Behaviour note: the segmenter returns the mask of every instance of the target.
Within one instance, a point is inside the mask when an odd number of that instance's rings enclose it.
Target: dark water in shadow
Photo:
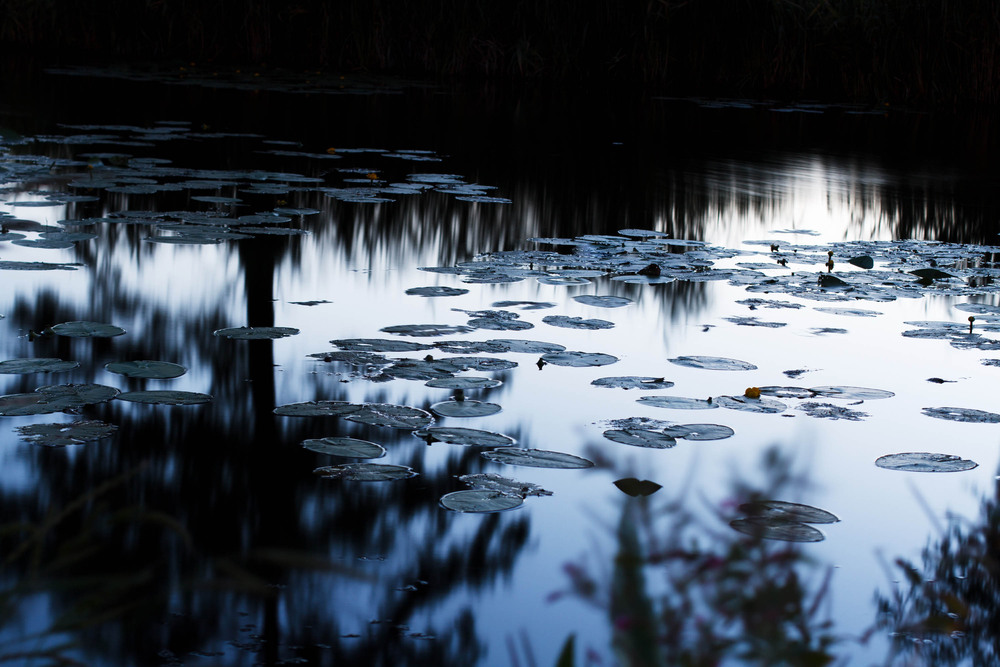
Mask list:
[[[740,541],[711,510],[756,493],[782,493],[850,515],[850,494],[819,464],[805,473],[767,449],[803,434],[735,418],[736,444],[664,464],[661,451],[609,449],[594,420],[630,416],[632,397],[587,401],[590,378],[620,373],[597,368],[582,382],[563,368],[534,369],[535,355],[505,355],[521,366],[489,374],[505,384],[474,397],[504,405],[498,418],[444,419],[444,424],[500,431],[531,447],[577,453],[600,463],[594,471],[540,471],[491,464],[476,447],[428,445],[408,432],[329,418],[293,419],[274,415],[275,406],[314,399],[428,407],[450,393],[411,381],[370,382],[362,371],[305,357],[331,349],[329,339],[390,337],[378,328],[404,323],[465,323],[444,301],[402,295],[406,288],[436,284],[471,287],[417,268],[456,265],[483,253],[526,247],[528,237],[566,238],[640,227],[730,247],[783,230],[812,230],[818,242],[907,239],[990,244],[998,231],[997,169],[989,161],[990,129],[907,112],[698,104],[625,91],[460,91],[412,86],[375,94],[303,94],[12,73],[0,124],[23,136],[49,136],[48,142],[12,144],[6,157],[31,155],[77,162],[13,159],[32,173],[7,174],[6,201],[30,201],[129,163],[120,154],[171,161],[128,167],[164,183],[215,175],[241,184],[141,194],[92,190],[98,199],[55,208],[9,207],[19,219],[54,225],[58,220],[148,211],[143,223],[100,222],[82,229],[98,236],[64,251],[0,244],[0,260],[80,263],[79,271],[1,271],[2,357],[78,359],[81,368],[56,375],[1,375],[2,394],[32,392],[38,385],[94,382],[122,389],[180,389],[213,395],[208,405],[171,407],[112,402],[83,407],[79,414],[119,426],[113,438],[70,448],[46,448],[21,441],[15,426],[75,420],[77,416],[4,417],[0,436],[0,525],[3,531],[0,655],[68,655],[86,664],[356,664],[415,665],[552,664],[569,634],[576,633],[577,665],[592,651],[627,664],[656,664],[649,647],[663,644],[677,661],[701,644],[705,659],[725,657],[732,619],[760,665],[826,652],[839,656],[884,654],[889,633],[859,642],[877,617],[868,580],[834,597],[824,567],[871,572],[877,522],[839,539],[841,551],[822,554],[782,542]],[[566,288],[487,286],[454,306],[477,311],[504,297],[559,301],[557,312],[616,319],[615,338],[538,326],[529,332],[478,331],[471,338],[527,338],[620,355],[624,374],[664,375],[663,361],[727,303],[715,285],[683,280],[657,289],[606,281],[598,291],[635,300],[627,315],[569,309]],[[213,245],[175,246],[144,241],[163,212],[196,211],[238,216],[277,208],[314,209],[289,223],[305,236],[260,236]],[[387,448],[389,463],[410,466],[421,475],[402,482],[351,483],[319,478],[311,471],[333,459],[299,447],[301,441],[336,434],[371,440]],[[438,498],[463,487],[455,477],[480,471],[507,475],[555,490],[555,498],[530,498],[519,511],[459,516],[440,508]],[[365,187],[369,172],[385,183],[419,183],[411,174],[450,174],[510,203],[464,201],[447,186],[388,195],[384,203],[345,202],[332,188]],[[741,357],[748,338],[776,367],[849,364],[841,347],[798,357],[795,337],[758,340],[738,333],[714,345],[719,356]],[[104,364],[127,359],[165,360],[189,368],[178,380],[132,380],[103,371]],[[113,339],[29,335],[57,323],[78,320],[114,323],[129,333]],[[610,482],[628,476],[660,480],[671,500],[665,506],[621,495]],[[273,341],[233,341],[211,335],[217,328],[295,326],[300,336]],[[886,348],[897,342],[896,319],[933,319],[933,306],[890,313]],[[888,545],[909,558],[931,532],[922,527]],[[698,613],[710,619],[700,641],[693,626],[664,638],[663,631]],[[837,425],[814,437],[818,447],[859,436]],[[723,602],[750,588],[763,592],[736,612]],[[767,614],[786,614],[787,634],[768,631]],[[238,207],[190,199],[205,194],[241,198]],[[980,485],[989,484],[992,460],[980,450]],[[651,611],[665,589],[676,591],[675,606]],[[734,476],[709,458],[749,462]],[[114,140],[65,139],[87,133],[109,135]],[[871,428],[871,441],[888,442],[888,431]],[[906,376],[890,369],[876,387]],[[824,642],[842,632],[851,638],[831,647]],[[856,562],[843,560],[849,549],[865,552]],[[768,576],[737,576],[749,566]],[[871,612],[860,622],[852,603]]]

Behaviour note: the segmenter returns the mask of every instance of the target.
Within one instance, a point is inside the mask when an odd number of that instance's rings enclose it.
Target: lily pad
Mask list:
[[[105,369],[111,372],[133,378],[160,379],[170,379],[178,377],[186,373],[188,369],[177,364],[161,361],[139,360],[140,361],[112,362],[105,365]]]
[[[623,307],[633,303],[632,299],[616,296],[580,295],[572,297],[574,301],[587,305],[605,308],[612,308]]]
[[[238,340],[271,340],[283,338],[295,335],[299,333],[299,329],[288,327],[256,327],[242,326],[220,329],[213,332],[215,336]]]
[[[482,489],[470,489],[448,493],[440,499],[441,506],[454,512],[485,513],[499,512],[512,509],[522,505],[524,501],[522,497],[507,495],[498,491]]]
[[[445,378],[437,378],[426,381],[424,386],[439,388],[471,390],[476,389],[493,388],[501,385],[502,381],[496,379],[483,377],[449,377]]]
[[[795,408],[801,410],[811,417],[838,420],[842,419],[853,421],[859,421],[870,416],[868,413],[828,403],[814,402],[805,402]]]
[[[542,468],[569,469],[579,469],[593,467],[594,463],[584,458],[565,453],[536,449],[525,449],[514,447],[502,447],[493,450],[480,453],[483,457],[493,461],[506,464]]]
[[[23,416],[39,414],[49,414],[73,409],[87,405],[100,403],[110,400],[119,394],[119,390],[110,386],[91,384],[67,384],[40,387],[32,393],[15,394],[0,396],[0,416]]]
[[[817,386],[808,389],[815,394],[829,398],[836,398],[854,400],[875,400],[889,398],[895,396],[894,392],[878,389],[850,386]]]
[[[938,407],[936,408],[923,408],[922,411],[925,415],[936,418],[954,421],[976,423],[996,423],[1000,422],[1000,414],[979,410],[967,408],[949,407]]]
[[[878,467],[893,470],[916,472],[954,472],[970,470],[976,468],[978,464],[970,460],[963,459],[959,456],[937,453],[922,453],[902,453],[887,455],[878,458],[875,462]]]
[[[701,399],[677,396],[647,396],[637,399],[637,402],[655,407],[671,409],[699,410],[708,409],[714,409],[720,407],[710,399]]]
[[[673,448],[676,444],[675,438],[660,431],[641,429],[613,429],[604,431],[603,436],[608,439],[618,443],[637,447],[657,449]]]
[[[713,424],[683,424],[670,426],[662,429],[663,433],[672,437],[682,439],[700,441],[716,440],[725,439],[731,437],[736,432],[731,428],[725,425]]]
[[[466,418],[486,416],[498,413],[502,410],[501,406],[497,404],[470,400],[448,400],[442,402],[436,403],[430,406],[430,410],[439,416],[461,418]]]
[[[817,529],[802,522],[775,521],[765,517],[746,517],[730,520],[730,526],[735,530],[758,539],[768,539],[793,542],[816,542],[823,541],[826,537]]]
[[[769,398],[749,398],[745,396],[718,396],[712,401],[721,407],[731,409],[749,412],[762,413],[779,413],[784,411],[788,407],[785,403]]]
[[[413,435],[424,440],[429,444],[438,442],[457,445],[470,446],[507,447],[515,443],[515,439],[502,434],[488,431],[461,427],[431,427],[414,431]]]
[[[825,510],[807,505],[775,500],[759,500],[753,502],[740,505],[739,510],[748,515],[758,517],[764,517],[778,521],[791,521],[811,524],[816,523],[823,524],[840,522],[837,516]]]
[[[517,481],[492,473],[480,473],[476,474],[468,474],[458,477],[461,481],[472,488],[496,491],[509,495],[522,497],[533,496],[549,496],[553,493],[535,484]]]
[[[35,358],[33,359],[13,359],[0,362],[0,374],[24,374],[39,373],[62,372],[74,369],[79,367],[79,362],[71,361],[66,361],[54,358]]]
[[[557,315],[543,317],[542,321],[546,324],[563,328],[587,330],[596,330],[609,329],[615,326],[613,322],[599,319],[586,319],[579,317],[573,317]]]
[[[555,352],[542,355],[541,359],[548,363],[559,366],[580,367],[602,366],[617,362],[618,358],[611,355],[600,353],[590,353],[575,351],[566,351],[562,352]]]
[[[126,392],[118,395],[118,399],[136,403],[170,405],[190,405],[203,404],[212,401],[212,397],[206,394],[187,391],[165,390],[148,390],[142,391]]]
[[[68,423],[36,424],[17,427],[16,429],[23,439],[39,445],[56,447],[81,444],[105,438],[113,434],[118,428],[117,426],[94,420]]]
[[[302,442],[302,446],[309,450],[328,455],[347,457],[372,459],[384,456],[386,452],[382,446],[372,442],[348,437],[327,437],[319,439],[309,439]]]
[[[672,363],[682,366],[701,369],[733,371],[755,370],[759,367],[751,363],[739,360],[727,358],[708,356],[681,356],[668,360]]]
[[[668,381],[663,378],[628,376],[621,376],[619,377],[609,377],[599,378],[591,382],[593,386],[612,388],[652,390],[666,389],[674,386],[674,382]]]
[[[124,329],[110,324],[87,321],[73,321],[58,324],[51,327],[51,331],[57,335],[69,337],[113,337],[122,335],[126,333]]]
[[[341,350],[371,352],[400,352],[421,351],[433,349],[432,345],[414,342],[386,339],[339,339],[330,341],[330,343]]]
[[[490,339],[488,343],[501,345],[505,347],[506,351],[514,353],[537,354],[544,354],[565,351],[566,347],[559,344],[540,341],[512,339]]]
[[[412,325],[400,325],[385,327],[379,330],[384,332],[399,335],[418,337],[432,337],[462,333],[467,333],[474,330],[472,327],[464,326],[451,326],[432,324],[414,324]]]
[[[325,477],[353,481],[367,482],[394,481],[411,478],[419,475],[412,468],[405,466],[388,464],[366,463],[353,463],[336,466],[326,466],[314,469],[315,474]]]
[[[662,488],[662,485],[648,480],[641,480],[629,477],[617,480],[613,483],[617,488],[631,497],[642,497],[651,495]]]
[[[344,416],[359,411],[363,405],[341,401],[310,401],[279,406],[272,411],[277,415],[298,417],[319,416]]]
[[[361,405],[358,410],[346,414],[344,418],[353,422],[404,430],[413,430],[429,426],[434,420],[433,416],[425,410],[408,406],[378,403]]]
[[[511,301],[500,301],[492,303],[491,305],[496,308],[507,308],[516,307],[522,310],[530,310],[551,308],[556,306],[556,304],[551,302],[525,301]]]

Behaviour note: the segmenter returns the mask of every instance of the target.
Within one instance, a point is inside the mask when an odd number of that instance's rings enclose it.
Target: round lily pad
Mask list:
[[[0,396],[0,416],[23,416],[39,414],[49,414],[77,408],[82,406],[104,402],[110,400],[119,394],[119,389],[110,386],[91,384],[66,384],[40,387],[32,393],[15,394]]]
[[[977,423],[995,423],[1000,422],[1000,414],[975,409],[952,407],[939,407],[935,408],[923,408],[922,411],[925,415],[936,418],[954,421]]]
[[[126,333],[124,329],[110,324],[87,321],[73,321],[55,325],[50,328],[52,332],[60,336],[73,337],[113,337],[122,335]]]
[[[66,361],[54,358],[36,358],[34,359],[13,359],[0,362],[0,374],[23,374],[38,373],[61,372],[71,370],[79,367],[79,362],[71,361]]]
[[[698,410],[707,409],[713,409],[721,407],[711,400],[676,396],[648,396],[637,399],[637,402],[655,407],[674,409]]]
[[[628,376],[622,376],[620,377],[609,377],[599,378],[591,382],[592,385],[600,387],[630,389],[654,390],[659,389],[666,389],[674,386],[674,382],[668,381],[663,378]]]
[[[750,412],[761,413],[779,413],[788,408],[786,404],[776,400],[767,398],[749,398],[745,396],[718,396],[712,401],[720,407]]]
[[[501,385],[502,381],[496,379],[483,377],[448,377],[432,379],[425,382],[425,386],[437,388],[457,389],[470,390],[474,389],[493,388]]]
[[[330,343],[341,350],[373,352],[404,352],[430,350],[434,346],[415,342],[385,339],[340,339],[330,341]]]
[[[81,444],[109,437],[117,430],[117,426],[99,421],[93,420],[68,423],[36,424],[21,426],[16,429],[23,439],[38,445],[56,447]]]
[[[666,427],[662,431],[667,435],[681,439],[701,441],[726,439],[735,434],[734,430],[728,426],[715,424],[683,424]]]
[[[328,437],[319,439],[309,439],[302,442],[304,448],[320,453],[336,456],[371,459],[383,457],[386,452],[382,446],[372,442],[348,437]]]
[[[111,372],[133,378],[160,379],[169,379],[179,377],[187,372],[186,368],[177,364],[161,361],[139,360],[140,361],[112,362],[105,365],[105,369]]]
[[[434,420],[433,416],[427,411],[414,407],[399,405],[378,403],[360,405],[357,410],[346,414],[344,418],[350,421],[372,425],[405,430],[413,430],[429,426]]]
[[[676,444],[676,439],[662,432],[642,429],[613,429],[604,431],[603,436],[608,439],[618,443],[638,447],[658,449],[673,448]]]
[[[360,410],[362,406],[354,403],[339,401],[311,401],[299,403],[282,405],[274,409],[274,413],[279,415],[300,417],[315,416],[343,416]]]
[[[613,322],[599,319],[586,319],[579,317],[573,317],[557,315],[543,317],[542,321],[547,324],[563,328],[589,330],[596,330],[609,329],[615,326]]]
[[[486,416],[498,413],[502,410],[501,406],[493,403],[482,402],[470,400],[449,400],[437,403],[430,406],[430,410],[434,413],[440,416],[463,418]]]
[[[823,541],[826,537],[817,529],[802,522],[777,521],[764,517],[747,517],[731,520],[730,525],[733,529],[758,539],[768,539],[795,542],[816,542]]]
[[[440,502],[443,507],[455,512],[488,513],[509,510],[517,507],[523,504],[523,498],[516,496],[509,496],[497,491],[481,489],[470,489],[448,493],[441,498]]]
[[[542,355],[541,359],[548,363],[559,366],[580,367],[602,366],[617,362],[618,358],[611,355],[600,353],[591,353],[575,351],[566,351],[562,352],[553,352]]]
[[[473,331],[473,327],[463,326],[452,326],[432,324],[414,324],[412,325],[400,325],[385,327],[379,330],[384,332],[399,335],[418,337],[433,337]]]
[[[807,505],[775,500],[760,500],[740,505],[739,509],[746,514],[752,516],[769,518],[775,520],[808,523],[818,523],[822,524],[839,522],[840,520],[837,516],[825,510]]]
[[[573,300],[587,305],[605,308],[614,308],[626,306],[634,302],[626,297],[613,296],[583,295],[573,296]]]
[[[541,468],[576,469],[593,467],[594,463],[584,458],[569,454],[545,450],[533,449],[523,449],[515,447],[502,447],[493,450],[480,453],[483,457],[496,462],[507,464]]]
[[[540,341],[512,339],[490,339],[487,343],[502,345],[506,351],[515,353],[538,354],[561,352],[567,349],[563,346],[558,344]]]
[[[313,472],[324,477],[353,481],[369,482],[402,480],[414,477],[418,474],[411,467],[388,464],[366,463],[352,463],[338,466],[327,466],[316,468]]]
[[[143,391],[126,392],[118,395],[118,399],[132,402],[148,404],[173,405],[191,405],[209,403],[213,398],[209,395],[195,392],[170,390],[149,390]]]
[[[809,389],[791,386],[759,386],[760,394],[777,398],[806,399],[815,397],[816,393]]]
[[[35,424],[18,427],[16,429],[23,439],[38,445],[57,447],[82,444],[108,437],[117,430],[117,426],[95,420],[66,423]]]
[[[894,392],[885,390],[851,386],[821,386],[808,388],[810,392],[829,398],[835,398],[855,400],[874,400],[888,398],[895,396]]]
[[[878,458],[875,462],[877,466],[885,469],[916,472],[953,472],[970,470],[976,468],[978,464],[970,460],[963,459],[959,456],[937,453],[914,453],[910,452],[887,455]]]
[[[680,357],[669,359],[671,363],[687,367],[712,370],[740,371],[747,370],[755,370],[759,367],[751,363],[739,360],[727,358],[707,356],[680,356]]]
[[[804,412],[811,417],[822,418],[837,420],[841,419],[853,421],[859,421],[870,416],[868,413],[828,403],[809,401],[799,405],[795,408]]]
[[[288,327],[256,327],[243,326],[219,329],[213,332],[215,336],[238,340],[272,340],[291,336],[299,333],[299,329]]]
[[[515,443],[515,439],[502,434],[488,431],[461,427],[431,427],[414,431],[413,435],[424,440],[429,444],[436,442],[458,445],[473,446],[507,447]]]

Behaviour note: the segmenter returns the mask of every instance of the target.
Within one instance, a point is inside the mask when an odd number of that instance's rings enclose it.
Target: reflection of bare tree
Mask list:
[[[915,659],[922,664],[945,665],[971,664],[976,665],[992,665],[1000,661],[1000,482],[991,496],[983,497],[979,520],[969,523],[955,519],[943,537],[924,548],[920,567],[902,558],[894,560],[904,578],[889,595],[878,594],[879,617],[876,628],[893,633],[893,651],[891,660],[911,665]]]
[[[662,504],[655,503],[656,496],[624,498],[617,530],[618,544],[609,579],[597,577],[578,563],[566,566],[571,585],[568,592],[607,611],[612,628],[613,649],[620,664],[633,666],[672,665],[716,665],[731,660],[758,665],[822,665],[833,661],[836,636],[822,609],[832,570],[821,571],[804,549],[792,544],[739,534],[724,527],[717,529],[686,504],[683,494]],[[768,481],[764,489],[756,489],[737,479],[731,489],[735,504],[763,497],[772,498],[791,492],[802,480],[791,474],[788,460],[773,450],[766,455],[763,465]],[[666,526],[657,518],[664,515]]]

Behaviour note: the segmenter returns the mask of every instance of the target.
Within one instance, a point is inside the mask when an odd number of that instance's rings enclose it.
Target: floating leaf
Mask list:
[[[874,261],[872,257],[868,256],[857,256],[859,257],[854,257],[847,260],[851,265],[857,266],[863,269],[869,270],[874,267]]]
[[[778,328],[786,326],[787,323],[768,321],[762,321],[755,317],[725,317],[723,319],[738,325],[741,326],[749,326],[769,328]]]
[[[328,466],[316,468],[313,473],[325,477],[351,481],[370,482],[403,480],[419,475],[412,468],[405,466],[388,464],[366,463],[352,463],[338,466]]]
[[[638,497],[649,496],[662,488],[662,485],[656,483],[649,480],[640,480],[636,478],[625,478],[614,481],[614,484],[618,489],[632,497]]]
[[[270,340],[283,338],[295,335],[299,333],[299,329],[288,327],[256,327],[242,326],[220,329],[213,332],[215,336],[239,340]]]
[[[694,368],[713,370],[740,371],[747,370],[757,370],[757,366],[748,362],[727,358],[707,356],[682,356],[668,360],[672,363],[682,366]]]
[[[628,298],[617,296],[578,295],[573,297],[573,300],[586,305],[605,308],[616,308],[626,306],[634,302]]]
[[[826,313],[845,316],[864,317],[874,317],[880,315],[881,312],[863,309],[853,308],[821,307],[817,307],[815,310]]]
[[[541,359],[548,363],[559,366],[578,367],[586,367],[607,365],[618,361],[617,357],[611,355],[599,353],[590,353],[575,351],[565,351],[563,352],[555,352],[542,355]]]
[[[915,270],[909,272],[910,274],[915,275],[924,280],[936,280],[952,278],[956,276],[934,268],[923,268]]]
[[[490,339],[488,343],[500,345],[504,347],[508,352],[531,354],[541,354],[561,352],[567,349],[563,346],[558,344],[540,341],[512,339]]]
[[[430,410],[434,413],[440,416],[460,418],[466,418],[486,416],[498,413],[502,410],[501,406],[493,403],[482,402],[471,400],[448,400],[442,402],[436,403],[430,406]]]
[[[362,410],[362,405],[343,401],[310,401],[299,403],[282,405],[275,408],[274,413],[279,415],[300,417],[313,416],[343,416]]]
[[[804,523],[783,521],[776,521],[763,517],[747,517],[730,520],[730,526],[737,531],[751,536],[758,539],[768,539],[793,542],[817,542],[822,541],[826,538],[819,530]]]
[[[408,406],[378,403],[378,404],[362,404],[358,410],[346,414],[344,418],[354,422],[405,430],[413,430],[429,426],[434,420],[433,416],[425,410]]]
[[[417,337],[433,337],[473,331],[473,328],[466,326],[451,326],[432,324],[415,324],[411,325],[400,325],[385,327],[379,330],[387,333]]]
[[[338,340],[331,340],[330,343],[341,350],[372,352],[404,352],[430,350],[434,346],[415,342],[386,339],[342,339]]]
[[[117,426],[94,420],[68,423],[36,424],[17,427],[16,429],[22,438],[35,444],[53,447],[81,444],[109,437],[117,430]]]
[[[501,385],[502,381],[493,378],[464,376],[465,377],[452,377],[431,379],[425,382],[425,386],[439,388],[471,390],[476,389],[493,388]]]
[[[975,409],[952,407],[939,407],[935,408],[923,408],[922,411],[925,415],[936,418],[954,421],[976,423],[996,423],[1000,422],[1000,414]]]
[[[862,411],[852,410],[845,407],[839,406],[833,404],[816,402],[806,402],[796,407],[797,410],[801,410],[811,417],[822,418],[837,420],[842,419],[854,421],[859,421],[870,416],[869,414]]]
[[[603,436],[608,439],[618,443],[637,447],[659,449],[673,448],[676,444],[675,438],[660,431],[641,429],[613,429],[604,431]]]
[[[642,404],[660,408],[694,410],[713,409],[720,407],[710,399],[700,399],[676,396],[647,396],[636,400]]]
[[[40,387],[32,393],[16,394],[0,396],[0,416],[23,416],[39,414],[50,414],[110,400],[119,394],[119,390],[110,386],[91,384],[65,384]]]
[[[143,391],[126,392],[118,395],[118,399],[132,402],[150,404],[173,405],[191,405],[209,403],[213,398],[209,395],[195,392],[170,390],[149,390]]]
[[[806,523],[818,523],[823,524],[840,522],[837,516],[827,511],[812,506],[776,500],[759,500],[753,502],[740,505],[740,511],[751,516],[768,518],[777,521],[788,521]]]
[[[718,396],[712,401],[720,407],[737,410],[759,413],[779,413],[787,409],[787,405],[779,401],[767,398],[749,398],[745,396]]]
[[[663,378],[628,376],[623,376],[619,377],[610,377],[598,378],[590,383],[595,386],[611,388],[634,389],[652,390],[669,388],[674,386],[674,382],[668,381]]]
[[[675,438],[698,441],[717,440],[729,438],[735,433],[733,429],[727,426],[715,424],[684,424],[670,426],[662,429],[665,434]]]
[[[460,481],[473,488],[497,491],[508,495],[521,497],[532,496],[549,496],[553,493],[531,483],[521,482],[492,473],[479,473],[459,476]]]
[[[587,330],[596,330],[609,329],[615,326],[613,322],[599,319],[586,319],[579,317],[573,317],[557,315],[543,317],[542,321],[546,324],[563,328]]]
[[[878,389],[850,386],[816,386],[808,389],[815,394],[829,398],[836,398],[854,400],[875,400],[889,398],[895,396],[894,392]]]
[[[186,368],[177,364],[161,361],[139,360],[140,361],[112,362],[105,365],[105,369],[111,372],[133,378],[160,379],[169,379],[179,377],[187,372]]]
[[[877,466],[885,469],[916,472],[953,472],[970,470],[976,468],[978,464],[970,460],[963,459],[959,456],[937,453],[922,453],[902,453],[887,455],[878,458],[875,462]]]
[[[474,513],[487,513],[498,512],[513,509],[523,504],[523,498],[519,496],[512,496],[504,494],[498,491],[481,489],[471,489],[452,492],[445,495],[441,498],[440,502],[443,507],[452,511]]]
[[[302,446],[306,449],[320,453],[337,456],[370,459],[379,458],[385,455],[385,450],[382,446],[372,442],[348,437],[328,437],[319,439],[309,439],[302,442]]]
[[[436,442],[458,445],[471,446],[506,447],[514,444],[515,440],[509,436],[488,431],[459,427],[431,427],[414,431],[413,435],[424,440],[429,444]]]
[[[8,360],[0,362],[0,374],[24,374],[39,373],[62,372],[74,369],[79,367],[79,362],[71,361],[66,361],[54,358],[37,358],[33,359],[18,359]]]
[[[500,301],[490,304],[496,308],[504,308],[517,307],[523,310],[545,309],[555,307],[557,304],[550,302],[526,301]]]
[[[119,327],[109,324],[87,321],[73,321],[55,325],[51,327],[51,331],[57,335],[69,337],[113,337],[125,334],[125,330]]]
[[[480,453],[483,457],[496,462],[513,465],[543,468],[568,469],[579,469],[593,467],[594,463],[584,458],[565,453],[536,449],[523,449],[515,447],[502,447],[493,450]]]

